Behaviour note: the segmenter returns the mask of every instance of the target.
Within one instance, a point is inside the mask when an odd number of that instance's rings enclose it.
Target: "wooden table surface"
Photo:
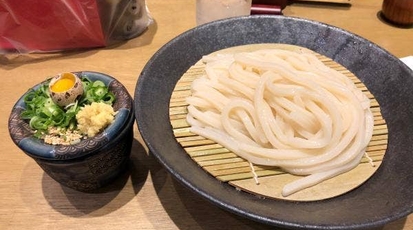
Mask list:
[[[152,156],[148,155],[135,124],[135,133],[129,173],[125,174],[114,183],[101,191],[93,193],[82,193],[63,187],[46,175],[35,162],[16,147],[9,137],[7,123],[12,106],[25,91],[48,76],[67,71],[89,70],[106,73],[115,77],[123,83],[132,95],[139,75],[145,64],[160,47],[179,34],[195,26],[195,0],[146,0],[154,22],[143,35],[116,46],[89,50],[41,55],[0,56],[0,87],[2,95],[0,99],[1,128],[0,139],[0,230],[21,229],[179,229],[272,229],[271,227],[236,216],[211,204],[173,179]],[[380,0],[352,0],[352,6],[328,5],[297,3],[288,6],[283,11],[285,15],[313,19],[343,28],[374,42],[398,57],[413,55],[413,28],[397,28],[385,23],[377,18],[382,4]],[[393,222],[380,229],[413,229],[413,214],[406,218]]]

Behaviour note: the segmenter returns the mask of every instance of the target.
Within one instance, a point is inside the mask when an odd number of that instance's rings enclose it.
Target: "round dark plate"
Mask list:
[[[342,29],[309,20],[280,16],[260,16],[235,18],[218,21],[195,28],[180,35],[165,45],[152,57],[143,70],[136,86],[135,97],[136,118],[140,132],[149,149],[176,179],[211,202],[233,213],[261,222],[280,227],[306,229],[359,229],[377,227],[406,216],[413,211],[413,72],[398,59],[373,43]],[[224,48],[255,43],[286,43],[305,47],[329,57],[346,67],[362,80],[380,104],[382,114],[387,123],[389,132],[388,147],[382,164],[376,173],[366,182],[354,190],[337,197],[320,201],[298,202],[273,199],[263,199],[251,194],[237,190],[233,187],[214,178],[198,166],[175,140],[170,123],[169,114],[169,102],[174,86],[186,70],[204,55]]]

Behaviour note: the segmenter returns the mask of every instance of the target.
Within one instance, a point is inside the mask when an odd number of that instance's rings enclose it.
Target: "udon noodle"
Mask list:
[[[284,186],[282,195],[287,196],[353,169],[358,165],[373,134],[373,116],[370,110],[370,101],[354,84],[349,78],[339,72],[324,65],[313,53],[301,51],[293,51],[277,49],[263,49],[257,51],[204,56],[202,61],[206,63],[205,74],[194,80],[191,86],[192,95],[186,99],[188,106],[187,122],[191,125],[191,132],[212,140],[253,164],[279,167],[289,173],[303,177]]]

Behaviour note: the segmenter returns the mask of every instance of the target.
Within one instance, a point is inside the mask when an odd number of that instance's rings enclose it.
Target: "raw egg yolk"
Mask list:
[[[63,76],[58,80],[51,86],[51,90],[54,92],[62,92],[66,91],[70,89],[74,86],[76,80],[71,77]]]

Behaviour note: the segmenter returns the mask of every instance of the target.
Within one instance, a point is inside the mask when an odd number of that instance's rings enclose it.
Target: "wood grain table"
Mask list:
[[[273,229],[271,227],[236,216],[211,204],[173,179],[147,150],[142,141],[136,126],[129,172],[108,187],[93,193],[82,193],[63,187],[46,175],[35,162],[18,149],[10,139],[7,126],[10,110],[19,97],[29,88],[45,78],[60,72],[86,70],[102,72],[113,76],[123,83],[133,96],[137,80],[142,69],[153,54],[164,44],[183,32],[195,27],[195,0],[147,0],[147,4],[153,18],[154,22],[143,35],[112,47],[41,55],[37,54],[23,55],[0,55],[0,105],[0,127],[0,230],[25,229],[157,229]],[[343,28],[361,36],[381,46],[397,57],[413,56],[413,28],[400,28],[390,25],[379,19],[381,0],[353,0],[351,6],[347,5],[304,3],[289,4],[284,10],[284,15],[313,19]],[[413,215],[386,225],[381,229],[413,229]]]

